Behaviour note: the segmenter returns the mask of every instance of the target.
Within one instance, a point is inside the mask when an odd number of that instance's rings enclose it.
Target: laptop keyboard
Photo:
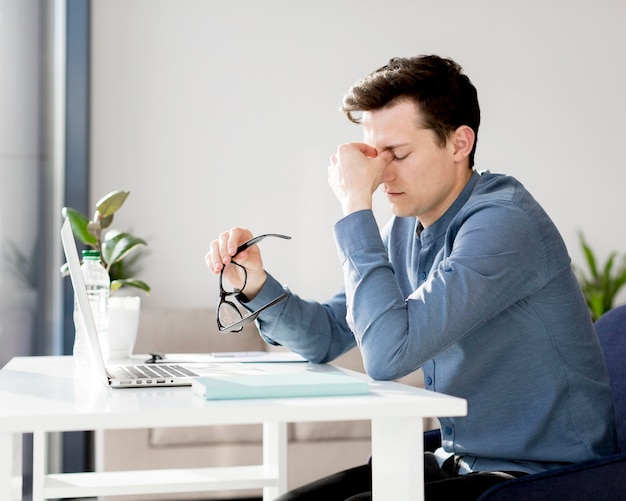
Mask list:
[[[111,367],[107,367],[110,376],[121,381],[146,380],[169,378],[174,377],[178,378],[185,377],[195,377],[199,375],[181,365],[151,364],[146,365],[132,365]]]

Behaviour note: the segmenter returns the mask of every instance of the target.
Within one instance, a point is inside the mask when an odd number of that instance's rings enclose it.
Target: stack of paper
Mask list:
[[[363,395],[368,393],[369,387],[366,380],[351,376],[338,370],[333,372],[319,371],[307,371],[276,373],[244,374],[230,374],[200,377],[192,381],[192,390],[198,395],[206,399],[237,399],[326,396],[353,395]]]

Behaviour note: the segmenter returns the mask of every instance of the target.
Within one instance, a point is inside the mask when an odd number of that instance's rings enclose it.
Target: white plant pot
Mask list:
[[[114,296],[110,296],[108,305],[109,315],[108,335],[109,347],[109,360],[115,360],[128,359],[133,351],[137,336],[140,313],[141,298],[138,296]]]

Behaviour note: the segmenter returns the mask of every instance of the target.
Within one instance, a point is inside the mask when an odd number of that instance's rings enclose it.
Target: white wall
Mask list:
[[[338,143],[361,139],[360,127],[351,124],[337,110],[343,93],[356,79],[386,63],[390,57],[432,53],[452,57],[462,65],[479,90],[483,119],[478,142],[477,168],[513,174],[525,184],[549,212],[564,235],[574,261],[583,264],[576,234],[580,228],[603,258],[613,249],[626,252],[623,218],[626,206],[626,166],[620,153],[626,134],[626,67],[624,60],[626,5],[618,0],[447,1],[403,0],[346,0],[303,2],[284,0],[94,0],[92,15],[92,200],[115,188],[132,191],[116,222],[149,239],[152,251],[142,275],[154,288],[144,304],[151,307],[214,305],[217,295],[217,279],[206,270],[203,257],[211,240],[223,230],[239,224],[256,232],[285,232],[294,240],[263,242],[267,268],[304,297],[323,299],[342,284],[332,236],[332,226],[341,213],[326,180],[326,166]],[[377,216],[382,223],[389,214],[384,200],[377,199]]]

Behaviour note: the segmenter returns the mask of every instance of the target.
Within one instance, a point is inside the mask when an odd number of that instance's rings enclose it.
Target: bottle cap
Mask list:
[[[99,260],[101,254],[100,251],[94,250],[88,249],[90,250],[84,250],[82,251],[82,255],[84,259],[90,259],[94,260],[98,259]]]

